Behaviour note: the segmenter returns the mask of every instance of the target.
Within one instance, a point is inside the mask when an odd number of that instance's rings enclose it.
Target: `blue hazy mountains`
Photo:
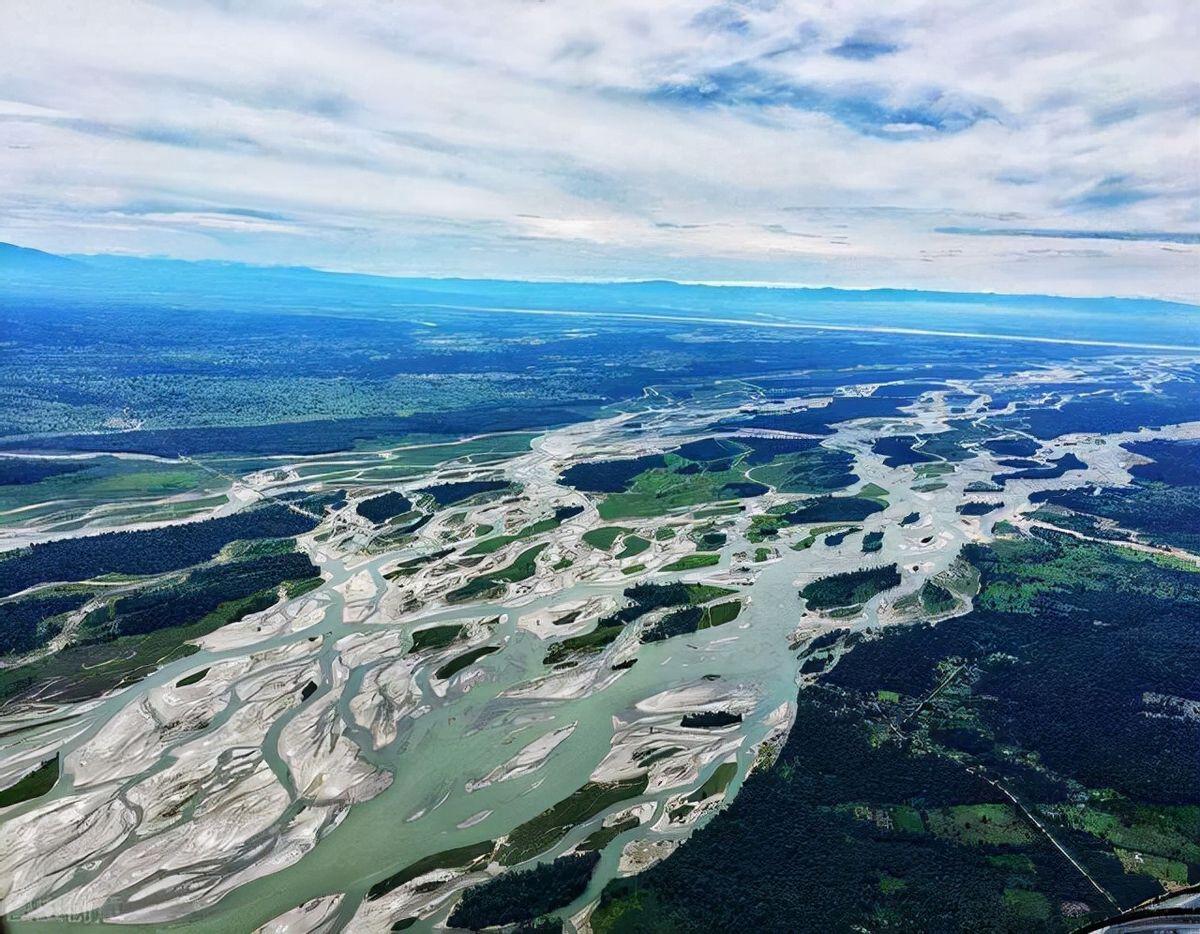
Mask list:
[[[39,277],[55,271],[82,270],[82,265],[72,260],[51,253],[7,243],[0,242],[0,282],[10,278],[16,283],[28,277]]]
[[[196,262],[103,255],[64,257],[0,243],[0,294],[76,302],[137,303],[160,302],[178,307],[223,307],[249,311],[285,311],[344,315],[362,312],[403,318],[436,310],[485,311],[584,317],[626,315],[710,319],[772,327],[823,325],[838,328],[929,330],[981,335],[1171,346],[1200,346],[1200,314],[1195,306],[1161,300],[1129,298],[1077,298],[885,289],[862,290],[690,284],[662,281],[584,283],[457,279],[396,278],[324,271],[301,267],[268,267],[210,261]]]

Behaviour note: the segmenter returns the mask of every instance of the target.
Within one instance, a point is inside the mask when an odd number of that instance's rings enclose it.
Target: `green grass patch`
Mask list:
[[[906,805],[897,805],[890,810],[894,828],[898,831],[909,833],[920,834],[925,832],[925,825],[920,813],[916,808]]]
[[[274,539],[244,540],[237,540],[226,545],[217,556],[222,559],[235,559],[264,556],[286,554],[295,549],[295,538],[272,538]]]
[[[946,588],[927,579],[922,585],[918,593],[921,606],[924,611],[932,615],[939,615],[950,611],[958,604],[954,595]]]
[[[1116,798],[1105,802],[1102,807],[1087,804],[1065,805],[1058,809],[1058,816],[1068,826],[1104,840],[1118,848],[1196,864],[1200,862],[1200,806],[1135,804]]]
[[[1185,863],[1152,854],[1116,848],[1114,851],[1126,872],[1150,876],[1156,879],[1165,885],[1180,886],[1188,885],[1189,879],[1188,867]]]
[[[753,467],[749,473],[750,478],[772,486],[781,493],[818,494],[848,487],[859,479],[852,471],[853,457],[846,452],[820,447],[809,450],[778,455],[768,463]]]
[[[1005,804],[973,804],[934,809],[926,811],[926,821],[930,832],[937,836],[967,846],[990,845],[1027,845],[1035,841],[1035,833],[1013,806]]]
[[[1040,921],[1049,921],[1051,913],[1051,906],[1046,896],[1041,893],[1024,889],[1011,888],[1004,890],[1004,899],[1006,906],[1011,913],[1021,918]]]
[[[39,797],[49,792],[57,782],[59,775],[58,755],[51,758],[46,760],[37,768],[12,785],[0,791],[0,808],[6,807]]]
[[[598,506],[600,517],[607,521],[631,518],[661,516],[677,510],[744,496],[760,495],[768,491],[766,487],[748,480],[743,470],[735,468],[726,470],[701,470],[694,472],[680,472],[677,468],[686,467],[686,462],[679,459],[669,459],[668,467],[651,469],[636,476],[626,492],[609,494]]]
[[[497,595],[502,592],[506,584],[522,581],[532,576],[536,569],[536,557],[548,546],[544,543],[525,550],[509,565],[502,569],[479,576],[447,594],[446,598],[449,603],[456,603]]]
[[[392,570],[382,576],[387,580],[394,580],[411,575],[423,566],[447,556],[451,553],[451,549],[444,549],[433,553],[412,558],[397,563]]]
[[[674,572],[687,571],[717,565],[720,560],[720,555],[712,553],[699,553],[685,556],[661,568],[665,572]]]
[[[206,667],[193,672],[176,682],[176,687],[180,687],[192,685],[197,683],[204,679],[210,669]]]
[[[694,604],[708,603],[713,600],[736,593],[736,589],[707,584],[686,584],[686,590],[689,603]]]
[[[616,822],[608,827],[602,827],[596,830],[583,840],[578,849],[585,852],[601,850],[620,834],[639,826],[640,822],[636,816],[630,815]]]
[[[544,534],[557,528],[565,521],[582,513],[584,507],[576,506],[557,508],[553,515],[526,526],[512,534],[497,536],[479,541],[465,553],[469,554],[491,554],[514,542]]]
[[[457,657],[441,667],[435,673],[436,678],[445,680],[450,678],[457,673],[482,658],[499,650],[500,646],[482,646]]]
[[[582,540],[591,547],[604,551],[610,551],[618,537],[631,531],[630,529],[620,526],[606,526],[588,530],[583,533]]]
[[[720,764],[703,784],[684,799],[690,803],[699,803],[714,796],[724,793],[728,786],[736,775],[737,771],[737,762],[725,762]]]
[[[704,614],[699,628],[701,629],[719,626],[732,621],[740,614],[742,607],[741,601],[733,600],[704,608]]]
[[[515,533],[511,535],[497,536],[481,540],[471,547],[466,553],[469,555],[480,555],[491,554],[501,549],[507,545],[525,536],[520,533]]]
[[[624,628],[624,624],[616,623],[608,625],[599,625],[590,632],[569,638],[552,646],[547,652],[544,658],[544,663],[550,665],[558,664],[575,655],[598,652],[617,638]]]
[[[885,873],[880,877],[879,884],[879,889],[882,895],[887,895],[894,894],[904,890],[907,884],[903,879],[895,877]]]
[[[739,504],[729,504],[695,511],[694,516],[697,520],[721,516],[736,514],[744,511],[745,507]]]
[[[651,543],[647,539],[634,535],[629,535],[624,538],[622,551],[616,555],[618,561],[640,554],[648,549]]]
[[[52,509],[58,512],[68,505],[79,506],[106,505],[125,500],[143,500],[192,492],[214,491],[228,485],[225,481],[195,466],[148,460],[101,456],[86,459],[84,469],[54,476],[34,483],[0,486],[0,512],[24,507],[53,504]]]
[[[367,900],[375,900],[412,880],[435,870],[463,868],[491,855],[494,848],[494,842],[489,840],[449,850],[420,859],[394,874],[372,885],[367,894]]]
[[[485,455],[495,455],[509,457],[528,452],[532,440],[537,437],[536,433],[517,432],[513,433],[473,438],[461,442],[430,445],[397,450],[390,453],[387,460],[389,465],[409,467],[430,467],[455,459]]]
[[[922,478],[932,478],[954,473],[957,469],[953,464],[941,462],[918,464],[914,469],[915,475]]]
[[[746,534],[747,539],[754,544],[770,538],[776,538],[780,530],[785,527],[786,523],[781,515],[773,513],[756,514],[751,517],[749,529]]]
[[[286,581],[282,584],[286,597],[290,600],[310,592],[320,587],[324,582],[321,577],[311,577],[306,579],[291,581]]]
[[[1040,535],[1055,537],[1062,533],[1043,532],[1037,537],[1025,536],[998,539],[993,544],[987,566],[987,582],[978,598],[980,608],[1023,614],[1035,614],[1039,598],[1080,585],[1087,591],[1114,594],[1135,592],[1142,578],[1144,564],[1150,560],[1141,553],[1117,546],[1073,540],[1070,548],[1059,548]]]
[[[653,891],[638,891],[631,883],[629,888],[617,890],[609,888],[603,893],[600,904],[589,919],[593,934],[637,934],[641,932],[653,932],[663,916],[661,901]]]
[[[1028,855],[1021,853],[1004,853],[988,856],[986,859],[989,864],[1018,875],[1032,876],[1036,875],[1036,866]]]
[[[462,636],[465,627],[461,625],[440,625],[417,630],[413,634],[413,644],[409,651],[412,653],[443,648],[451,644]]]
[[[643,775],[612,783],[589,782],[569,796],[513,830],[508,839],[497,855],[502,865],[514,865],[537,856],[561,840],[570,830],[620,802],[636,797],[644,793],[648,785],[648,776]]]

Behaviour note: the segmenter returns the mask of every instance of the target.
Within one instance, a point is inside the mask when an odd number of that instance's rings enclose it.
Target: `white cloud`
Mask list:
[[[1049,251],[1046,240],[937,233],[938,226],[1191,231],[1200,230],[1200,72],[1194,56],[1195,19],[1185,0],[1054,5],[973,0],[903,0],[897,4],[769,2],[455,0],[251,2],[9,0],[0,41],[0,238],[58,250],[147,252],[418,274],[611,277],[652,276],[1200,298],[1198,249],[1143,242],[1077,241]],[[861,58],[829,53],[848,39],[866,37],[881,49]]]

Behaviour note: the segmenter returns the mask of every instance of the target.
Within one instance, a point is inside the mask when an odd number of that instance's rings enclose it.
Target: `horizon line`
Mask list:
[[[926,288],[904,285],[817,285],[784,280],[678,279],[667,276],[629,277],[580,277],[558,276],[536,277],[452,274],[386,273],[306,264],[258,263],[245,260],[211,258],[187,259],[169,255],[126,252],[56,252],[0,240],[0,246],[8,246],[70,261],[108,259],[223,266],[266,271],[300,271],[333,276],[353,276],[391,281],[476,282],[497,282],[534,285],[644,285],[661,284],[718,289],[763,289],[783,291],[825,291],[858,293],[891,291],[943,296],[975,296],[1002,299],[1046,299],[1058,301],[1105,302],[1151,302],[1200,310],[1200,300],[1149,295],[1084,295],[1060,293],[982,290],[978,291],[947,288]]]
[[[1083,295],[1062,293],[926,288],[904,285],[815,285],[782,280],[678,279],[669,276],[623,277],[578,277],[560,276],[532,277],[492,275],[391,273],[305,264],[258,263],[237,259],[186,259],[164,254],[95,252],[91,253],[56,253],[10,243],[20,249],[28,249],[67,259],[111,258],[144,261],[163,261],[199,265],[237,266],[258,270],[289,270],[341,276],[358,276],[392,281],[423,280],[442,282],[500,282],[536,285],[575,284],[600,285],[643,285],[659,283],[710,288],[758,288],[775,290],[857,292],[888,291],[909,292],[933,295],[964,295],[1000,298],[1042,299],[1095,302],[1110,301],[1133,301],[1177,305],[1200,310],[1200,300],[1148,295]]]

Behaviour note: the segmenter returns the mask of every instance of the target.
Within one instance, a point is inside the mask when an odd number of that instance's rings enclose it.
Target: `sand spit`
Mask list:
[[[467,782],[465,788],[469,793],[495,783],[505,781],[528,774],[541,767],[552,752],[575,731],[578,723],[575,721],[559,729],[549,732],[530,743],[504,764],[494,769],[481,779]]]
[[[519,629],[532,633],[542,640],[576,635],[587,630],[596,619],[615,611],[617,604],[615,597],[597,596],[557,604],[520,616],[517,624]]]
[[[323,617],[328,603],[328,597],[319,595],[250,615],[238,622],[228,625],[195,640],[197,645],[212,652],[223,652],[249,648],[271,637],[301,631],[319,623]]]
[[[334,930],[333,923],[344,896],[342,893],[312,899],[280,915],[256,929],[255,934],[325,934]]]

